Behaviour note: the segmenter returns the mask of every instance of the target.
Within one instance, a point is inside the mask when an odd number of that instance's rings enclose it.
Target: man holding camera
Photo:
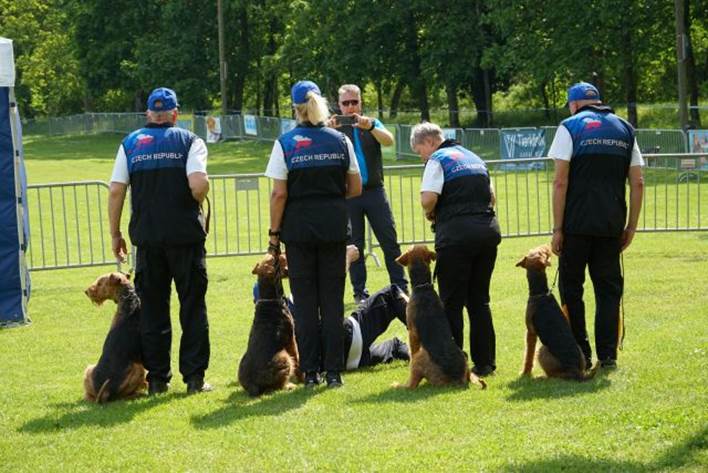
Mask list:
[[[353,143],[362,178],[363,190],[361,196],[349,199],[347,202],[352,229],[352,243],[356,245],[363,256],[365,252],[364,217],[368,218],[369,223],[383,251],[386,265],[391,283],[396,285],[407,292],[407,283],[403,268],[394,261],[401,254],[390,204],[383,186],[383,168],[381,147],[394,145],[394,137],[379,120],[362,115],[361,91],[357,85],[345,84],[340,87],[338,93],[338,102],[342,115],[336,115],[328,122],[329,126],[336,128],[350,138]],[[350,276],[354,292],[354,299],[357,304],[367,299],[369,294],[366,288],[367,277],[364,257],[350,265]]]

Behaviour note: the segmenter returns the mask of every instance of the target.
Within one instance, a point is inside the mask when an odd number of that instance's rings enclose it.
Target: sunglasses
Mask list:
[[[359,100],[346,100],[341,102],[341,105],[346,107],[347,106],[355,106],[359,104]]]

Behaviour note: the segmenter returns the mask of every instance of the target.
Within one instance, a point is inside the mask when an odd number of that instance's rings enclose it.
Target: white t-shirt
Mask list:
[[[433,192],[439,195],[441,195],[444,184],[444,173],[441,164],[437,161],[431,159],[427,161],[422,179],[420,192]],[[492,181],[490,176],[490,189],[493,189]]]
[[[265,173],[266,176],[274,179],[287,180],[288,171],[284,156],[283,150],[280,143],[277,139],[274,143],[267,167]],[[348,170],[348,174],[360,174],[359,167],[354,149],[352,144],[348,137],[345,136],[346,143],[350,159],[350,164]]]
[[[566,161],[570,161],[571,159],[573,148],[573,142],[570,133],[566,127],[561,124],[556,131],[553,141],[548,153],[548,156],[554,159]],[[644,166],[644,161],[635,138],[633,145],[630,167],[635,166]]]
[[[188,176],[195,172],[201,172],[206,173],[208,152],[204,142],[200,137],[195,137],[189,151],[186,164],[186,175]],[[126,184],[130,183],[129,173],[125,151],[121,143],[116,156],[111,181]]]

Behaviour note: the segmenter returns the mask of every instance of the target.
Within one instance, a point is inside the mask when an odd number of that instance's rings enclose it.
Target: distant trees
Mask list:
[[[226,31],[226,52],[229,108],[273,115],[288,114],[288,87],[299,78],[316,80],[332,100],[340,83],[352,82],[367,86],[368,107],[395,115],[402,109],[417,109],[424,120],[433,108],[447,108],[449,125],[460,125],[459,108],[476,108],[479,127],[492,125],[494,94],[510,96],[515,106],[550,110],[564,104],[566,85],[577,80],[595,81],[609,103],[626,104],[630,121],[637,121],[636,102],[675,101],[676,73],[673,3],[662,0],[452,0],[444,2],[417,0],[223,0]],[[183,107],[194,110],[215,108],[220,101],[219,90],[216,2],[193,0],[92,0],[0,0],[0,34],[15,39],[21,103],[24,114],[63,114],[84,110],[142,110],[148,90],[157,85],[170,85],[178,91]],[[688,77],[692,105],[708,93],[708,5],[705,0],[685,0],[692,48]]]

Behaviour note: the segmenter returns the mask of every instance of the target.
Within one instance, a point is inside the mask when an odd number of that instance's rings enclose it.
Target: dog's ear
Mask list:
[[[427,262],[430,263],[430,261],[435,261],[436,259],[436,252],[434,251],[432,251],[426,248],[427,253],[426,254]]]
[[[410,259],[409,253],[407,250],[406,252],[400,255],[395,261],[402,266],[407,267],[409,263],[409,257]]]
[[[287,259],[285,255],[286,254],[281,254],[279,258],[279,262],[281,275],[282,278],[287,278],[288,276],[288,266]]]
[[[252,274],[257,275],[258,273],[259,264],[257,263],[254,267],[252,271]]]
[[[112,284],[121,284],[123,281],[120,275],[115,273],[111,273],[109,277],[109,282]]]
[[[527,259],[525,255],[522,259],[517,262],[515,266],[518,267],[525,267]]]

